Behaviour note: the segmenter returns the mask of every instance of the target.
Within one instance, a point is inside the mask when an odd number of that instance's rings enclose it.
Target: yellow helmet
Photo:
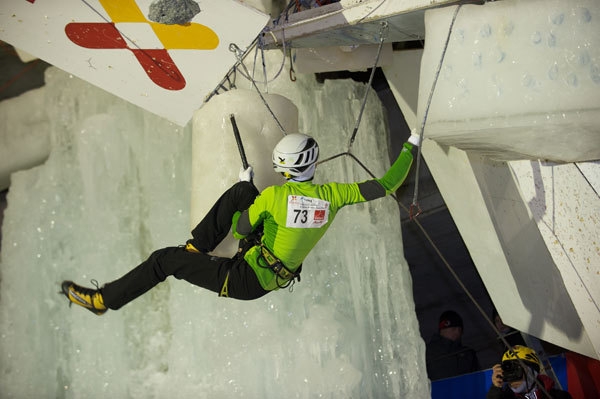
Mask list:
[[[538,356],[536,352],[532,349],[528,347],[519,345],[512,346],[512,348],[505,352],[502,358],[502,362],[509,361],[516,361],[521,360],[538,372],[540,372],[542,366]]]

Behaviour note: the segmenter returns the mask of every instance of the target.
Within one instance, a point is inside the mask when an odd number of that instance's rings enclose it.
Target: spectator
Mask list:
[[[541,373],[542,368],[539,358],[534,350],[525,346],[517,345],[504,353],[501,364],[497,364],[493,366],[492,379],[492,384],[486,396],[487,399],[511,399],[515,398],[520,399],[572,399],[572,397],[568,392],[554,388],[554,381],[548,376]]]
[[[516,345],[526,346],[525,340],[519,331],[511,327],[504,324],[501,318],[496,309],[494,309],[492,315],[492,319],[494,322],[495,326],[500,334],[500,337],[502,337],[508,342],[509,346],[508,349],[504,342],[499,338],[500,344],[500,353],[504,353],[506,350],[511,348]]]
[[[459,314],[451,310],[447,310],[440,315],[438,328],[439,332],[433,335],[426,347],[426,363],[428,375],[431,381],[465,374],[479,370],[479,362],[475,351],[469,347],[463,346],[461,341],[463,332],[463,320]]]

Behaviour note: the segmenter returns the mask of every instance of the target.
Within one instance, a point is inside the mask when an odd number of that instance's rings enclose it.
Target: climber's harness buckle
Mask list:
[[[259,258],[259,265],[268,268],[272,270],[276,276],[277,281],[277,286],[280,288],[285,288],[295,283],[296,278],[299,283],[300,281],[301,264],[296,273],[287,268],[278,258],[273,255],[271,251],[262,244],[260,246],[261,253],[260,256],[266,266],[263,266]],[[284,280],[281,283],[280,279]]]

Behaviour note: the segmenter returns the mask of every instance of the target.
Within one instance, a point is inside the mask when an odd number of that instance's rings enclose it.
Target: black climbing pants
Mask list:
[[[269,292],[262,288],[253,270],[243,259],[244,252],[250,248],[251,244],[242,245],[242,250],[232,258],[215,257],[206,253],[212,251],[229,233],[232,217],[235,212],[247,209],[252,203],[258,192],[254,185],[248,182],[239,182],[226,191],[217,201],[201,222],[192,231],[192,239],[188,241],[201,252],[190,252],[183,246],[162,248],[152,253],[148,259],[122,277],[104,285],[101,289],[105,306],[110,309],[116,310],[146,292],[171,275],[178,279],[183,279],[193,284],[215,292],[220,293],[226,280],[228,297],[244,300],[256,299]]]

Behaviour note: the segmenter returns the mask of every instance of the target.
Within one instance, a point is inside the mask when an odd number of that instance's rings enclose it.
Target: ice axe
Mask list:
[[[248,164],[240,134],[234,115],[235,114],[230,114],[230,120],[232,124],[234,134],[240,155],[242,163],[244,170],[248,168]]]

